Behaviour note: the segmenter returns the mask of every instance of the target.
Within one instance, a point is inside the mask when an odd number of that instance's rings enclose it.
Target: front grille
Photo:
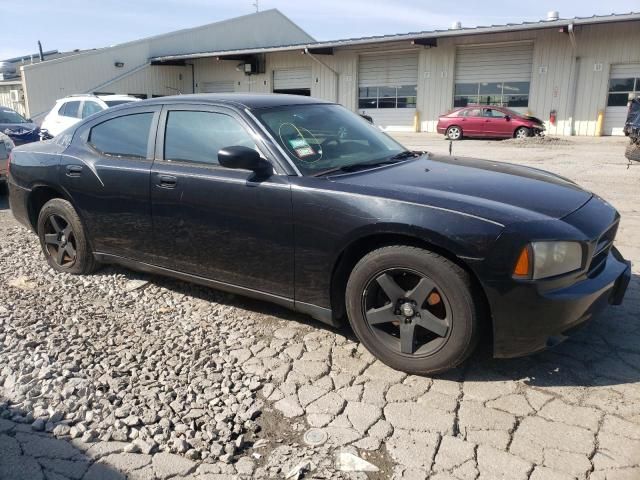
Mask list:
[[[616,236],[619,224],[617,221],[605,231],[598,239],[596,245],[590,264],[588,272],[592,274],[599,272],[600,269],[604,267],[606,260],[611,249]]]

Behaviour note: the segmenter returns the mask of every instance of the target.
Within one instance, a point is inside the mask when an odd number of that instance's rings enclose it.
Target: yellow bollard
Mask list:
[[[420,133],[419,116],[419,112],[416,110],[414,114],[413,125],[414,132],[418,133],[419,131]]]
[[[596,126],[595,136],[602,136],[603,132],[603,128],[604,112],[603,110],[599,110],[597,119]]]

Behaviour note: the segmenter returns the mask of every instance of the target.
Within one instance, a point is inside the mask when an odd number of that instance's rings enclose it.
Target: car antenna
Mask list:
[[[452,154],[452,150],[453,142],[451,139],[449,142],[449,153],[450,157]]]

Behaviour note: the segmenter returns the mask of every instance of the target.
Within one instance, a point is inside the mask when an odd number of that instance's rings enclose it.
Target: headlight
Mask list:
[[[524,248],[519,257],[514,270],[514,277],[518,278],[535,279],[533,280],[547,278],[571,272],[582,268],[583,254],[582,244],[575,242],[557,241],[559,242],[534,242]]]

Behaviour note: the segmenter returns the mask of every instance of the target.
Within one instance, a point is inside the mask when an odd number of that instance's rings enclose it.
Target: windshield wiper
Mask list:
[[[404,151],[399,153],[389,158],[389,160],[402,160],[411,157],[417,157],[421,156],[424,152],[406,150]]]
[[[340,172],[353,172],[377,167],[387,165],[396,164],[408,158],[421,156],[423,152],[418,152],[406,150],[384,160],[374,162],[349,165],[338,167],[326,170],[313,174],[314,177],[322,176]]]

